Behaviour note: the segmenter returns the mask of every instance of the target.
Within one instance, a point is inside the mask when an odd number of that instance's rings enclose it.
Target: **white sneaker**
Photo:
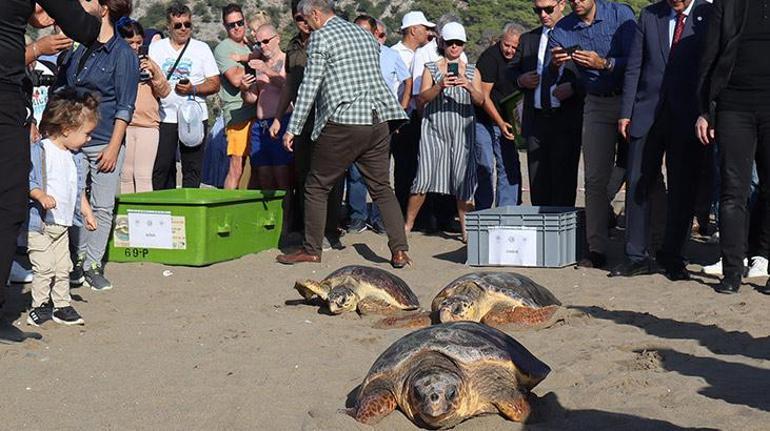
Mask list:
[[[702,269],[702,272],[708,275],[722,276],[723,274],[722,259],[720,258],[717,262],[711,265],[704,266]],[[744,259],[743,263],[746,267],[748,264],[748,259]],[[767,268],[767,266],[764,267]]]
[[[760,256],[755,256],[751,258],[751,265],[748,271],[747,278],[763,277],[768,275],[768,259],[764,257]]]
[[[28,270],[14,260],[12,263],[11,269],[8,281],[8,286],[12,283],[30,283],[33,279],[33,274],[31,270]]]

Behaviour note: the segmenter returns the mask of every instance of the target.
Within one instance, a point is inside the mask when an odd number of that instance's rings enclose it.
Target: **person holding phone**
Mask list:
[[[585,162],[585,181],[586,231],[589,253],[578,262],[578,266],[604,268],[609,244],[609,214],[610,202],[608,187],[616,157],[616,150],[620,142],[616,124],[620,117],[621,97],[624,72],[636,29],[634,12],[628,5],[604,0],[569,0],[573,12],[559,21],[550,33],[548,46],[551,56],[550,65],[541,79],[554,83],[563,65],[571,61],[577,68],[581,81],[587,93],[585,101],[582,132],[583,154]]]
[[[126,132],[126,152],[122,170],[120,176],[120,194],[152,191],[152,176],[154,164],[158,148],[160,116],[158,99],[165,97],[170,93],[171,87],[157,64],[147,56],[148,46],[144,44],[145,31],[138,21],[125,17],[117,22],[117,27],[120,34],[138,56],[140,71],[140,81],[138,85],[134,114]]]
[[[245,162],[249,152],[249,136],[252,122],[256,114],[254,105],[244,103],[241,97],[239,86],[245,74],[254,74],[253,69],[233,58],[237,57],[247,60],[252,51],[246,43],[246,24],[241,7],[236,4],[228,4],[222,8],[222,21],[227,33],[227,38],[218,44],[214,50],[214,55],[221,77],[222,84],[219,93],[225,125],[225,134],[227,141],[227,155],[229,159],[228,171],[224,184],[224,189],[234,189],[238,186],[242,176]]]
[[[168,80],[172,88],[168,95],[160,100],[160,117],[159,144],[153,172],[153,190],[176,189],[176,156],[178,148],[181,155],[182,171],[182,186],[188,188],[196,188],[200,186],[205,142],[193,147],[181,144],[178,137],[177,110],[190,96],[198,103],[204,113],[208,112],[206,97],[220,91],[220,74],[212,52],[207,44],[192,37],[193,27],[191,10],[184,3],[174,2],[166,10],[166,15],[169,37],[151,44],[149,50],[149,57],[159,65],[163,74]],[[204,131],[208,129],[208,121],[203,121]]]
[[[475,65],[464,62],[461,58],[467,38],[464,27],[459,22],[450,22],[442,27],[440,45],[443,55],[438,61],[426,63],[421,82],[421,90],[417,102],[418,108],[424,109],[418,171],[411,190],[404,230],[410,232],[419,211],[425,201],[426,193],[437,193],[455,196],[462,234],[462,241],[466,242],[465,213],[472,208],[471,202],[476,184],[476,170],[473,152],[475,142],[474,107],[483,105],[485,98],[482,89],[482,77]]]

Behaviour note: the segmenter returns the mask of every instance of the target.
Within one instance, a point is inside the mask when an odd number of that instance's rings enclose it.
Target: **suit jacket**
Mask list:
[[[518,82],[519,76],[528,72],[537,70],[538,52],[543,27],[540,26],[520,36],[519,46],[510,67],[511,77],[516,88],[524,94],[522,121],[522,136],[527,137],[533,133],[533,125],[535,108],[534,101],[535,90],[519,87]],[[566,112],[571,116],[582,118],[582,109],[585,90],[581,82],[578,78],[578,73],[573,63],[569,62],[565,67],[561,76],[556,84],[568,82],[572,84],[575,93],[571,98],[561,102],[561,110]],[[549,66],[545,64],[544,69]]]
[[[632,137],[641,137],[647,134],[654,122],[664,102],[669,104],[671,113],[676,116],[675,123],[691,130],[699,113],[696,93],[697,83],[697,66],[702,50],[712,5],[703,0],[695,0],[689,15],[686,20],[684,31],[672,57],[670,53],[669,28],[672,10],[666,0],[661,0],[655,4],[645,7],[640,14],[626,69],[622,94],[621,117],[631,119],[630,133]]]
[[[363,125],[392,120],[407,120],[407,116],[386,84],[382,76],[379,63],[379,45],[372,35],[355,25],[335,16],[330,19],[323,27],[311,33],[308,49],[308,62],[288,129],[294,135],[300,134],[315,100],[316,103],[316,118],[311,139],[316,140],[329,120],[341,124]]]
[[[699,99],[700,114],[708,118],[712,117],[719,94],[727,85],[736,60],[738,42],[742,33],[748,8],[746,0],[714,0],[712,16],[706,33],[705,44],[700,60],[697,92]],[[757,55],[766,55],[764,52]]]

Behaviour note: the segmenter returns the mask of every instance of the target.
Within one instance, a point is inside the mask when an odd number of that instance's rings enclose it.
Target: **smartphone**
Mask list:
[[[449,75],[458,76],[459,74],[459,64],[457,63],[448,63],[447,68],[447,74]]]
[[[245,72],[245,74],[249,74],[253,76],[256,76],[256,73],[255,69],[248,65],[248,63],[244,66]]]
[[[148,56],[148,46],[146,45],[140,45],[138,49],[138,57],[141,59]]]
[[[582,47],[579,45],[574,45],[563,49],[570,56],[573,55],[575,51],[580,50],[582,50]]]
[[[178,81],[179,84],[186,85],[190,82],[188,78],[183,78]]]

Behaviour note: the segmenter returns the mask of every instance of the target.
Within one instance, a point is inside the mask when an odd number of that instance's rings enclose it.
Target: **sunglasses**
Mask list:
[[[189,29],[192,27],[192,23],[189,21],[185,21],[187,22],[178,22],[173,24],[173,29],[178,30],[182,28],[183,27],[187,29]]]
[[[276,34],[267,39],[255,41],[255,45],[258,47],[261,47],[262,45],[266,45],[273,39],[279,35]]]
[[[548,15],[552,14],[553,13],[555,9],[555,5],[551,5],[553,6],[537,7],[533,7],[532,9],[533,11],[536,15],[540,15],[543,11],[544,12]]]
[[[303,15],[298,14],[293,17],[294,20],[299,23],[302,22],[306,22],[306,20]]]
[[[231,30],[245,26],[244,25],[244,20],[242,19],[237,21],[226,23],[225,24],[226,29]]]
[[[466,43],[460,40],[449,40],[445,42],[448,47],[451,46],[457,46],[462,47]]]

